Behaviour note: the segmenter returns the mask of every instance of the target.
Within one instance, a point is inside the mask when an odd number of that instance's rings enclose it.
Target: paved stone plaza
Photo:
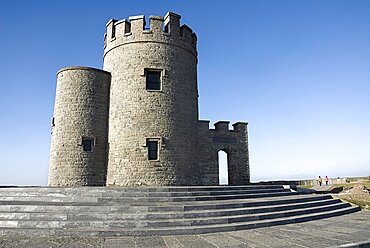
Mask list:
[[[166,247],[199,247],[203,248],[212,247],[311,247],[370,247],[370,211],[363,211],[352,214],[321,220],[307,222],[303,223],[286,225],[232,232],[228,232],[212,234],[172,236],[134,237],[106,238],[80,238],[58,237],[16,238],[1,237],[0,243],[0,247],[26,247],[30,248],[37,247],[114,247],[149,247],[153,248]]]

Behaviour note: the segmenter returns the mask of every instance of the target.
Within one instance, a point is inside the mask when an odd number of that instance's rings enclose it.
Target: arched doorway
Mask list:
[[[229,184],[228,167],[228,155],[225,151],[221,150],[218,153],[218,157],[219,175],[219,185],[227,185]]]

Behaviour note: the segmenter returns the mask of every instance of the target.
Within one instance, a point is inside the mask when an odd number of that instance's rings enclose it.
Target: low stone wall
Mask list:
[[[318,185],[318,180],[316,179],[310,179],[306,180],[287,180],[267,181],[261,181],[257,183],[253,183],[251,184],[270,185],[288,185],[295,186],[299,185],[306,186],[313,186]],[[329,178],[328,184],[330,185],[333,184],[339,184],[346,183],[347,178]],[[325,181],[323,177],[323,186],[325,183]]]
[[[309,180],[301,180],[297,181],[297,185],[308,186],[312,185],[313,186],[318,185],[318,179],[311,179]],[[328,184],[330,185],[335,184],[341,184],[346,183],[347,178],[329,178]],[[324,186],[325,182],[324,178],[323,177],[322,183]]]

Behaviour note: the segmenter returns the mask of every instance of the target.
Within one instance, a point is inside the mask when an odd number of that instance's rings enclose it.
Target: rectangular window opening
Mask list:
[[[116,27],[113,23],[112,28],[111,39],[114,39],[116,36]]]
[[[169,24],[168,22],[165,26],[164,24],[164,28],[163,32],[165,33],[169,33]]]
[[[151,160],[158,160],[158,140],[148,140],[148,159]]]
[[[94,141],[93,138],[82,138],[82,143],[83,151],[87,151],[91,152],[92,150],[92,146],[94,145]]]
[[[146,77],[146,89],[149,90],[161,90],[161,71],[159,70],[147,70],[145,71]]]
[[[105,33],[104,36],[104,49],[106,47],[107,43],[107,33]]]

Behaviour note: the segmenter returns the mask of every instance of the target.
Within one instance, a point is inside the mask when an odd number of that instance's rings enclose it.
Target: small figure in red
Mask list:
[[[325,176],[325,182],[327,186],[328,184],[329,178],[327,177],[329,176]]]

